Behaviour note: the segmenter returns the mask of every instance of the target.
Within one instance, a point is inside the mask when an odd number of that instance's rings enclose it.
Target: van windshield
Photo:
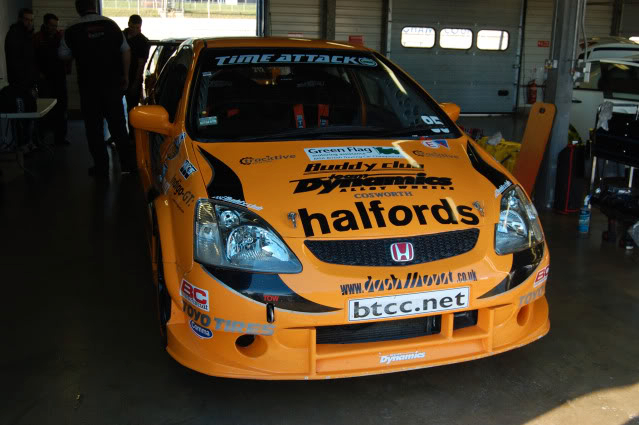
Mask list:
[[[367,52],[323,49],[207,49],[200,54],[191,94],[188,124],[190,134],[200,141],[313,139],[435,136],[439,138],[460,137],[459,131],[441,109],[414,83],[382,58]]]

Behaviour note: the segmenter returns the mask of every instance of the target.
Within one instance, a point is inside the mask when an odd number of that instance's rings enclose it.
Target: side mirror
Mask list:
[[[138,106],[133,109],[130,114],[129,117],[131,124],[134,128],[166,135],[168,135],[172,126],[168,118],[168,113],[164,107],[157,105],[149,105],[145,106]]]
[[[456,122],[459,117],[460,113],[460,107],[457,105],[453,103],[441,103],[440,106],[453,122]]]

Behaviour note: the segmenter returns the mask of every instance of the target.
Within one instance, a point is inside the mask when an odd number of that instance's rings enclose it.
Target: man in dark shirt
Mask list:
[[[66,141],[67,127],[67,107],[68,101],[66,79],[66,63],[59,58],[58,51],[63,34],[58,28],[58,17],[49,13],[44,15],[43,23],[39,32],[34,35],[35,56],[40,74],[40,80],[38,85],[40,97],[51,98],[56,98],[57,102],[53,110],[46,117],[50,128],[54,130],[54,140],[56,145],[66,145],[70,142]]]
[[[139,104],[142,92],[143,70],[149,55],[150,46],[149,41],[141,32],[142,22],[142,18],[138,15],[131,15],[128,22],[128,27],[123,32],[131,49],[131,65],[129,69],[129,88],[126,93],[127,109],[129,113],[133,108]],[[132,127],[129,122],[130,131],[129,134],[133,139],[134,132]]]
[[[124,113],[121,101],[123,92],[127,91],[130,61],[130,48],[117,24],[110,19],[97,14],[95,8],[95,0],[76,0],[75,5],[81,19],[66,30],[59,49],[59,56],[63,59],[74,58],[76,62],[82,114],[84,119],[87,139],[95,166],[89,169],[89,173],[99,178],[108,178],[109,157],[103,131],[103,123],[105,117],[117,147],[123,172],[135,170],[134,152],[128,138]]]
[[[31,9],[24,8],[19,10],[18,22],[11,25],[5,39],[5,53],[7,65],[7,75],[9,84],[27,90],[35,88],[37,80],[37,73],[34,49],[33,44],[33,13]]]
[[[31,9],[24,8],[19,10],[18,21],[11,26],[5,38],[5,51],[8,81],[14,93],[19,93],[20,97],[28,97],[33,101],[37,95],[37,78],[38,74],[33,44],[33,13]],[[20,150],[27,153],[36,148],[31,140],[34,126],[32,120],[18,120],[15,129],[15,137]],[[27,109],[25,104],[23,112]]]

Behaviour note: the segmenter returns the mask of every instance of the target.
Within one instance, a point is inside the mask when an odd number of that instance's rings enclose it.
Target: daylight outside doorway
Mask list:
[[[159,40],[171,38],[212,37],[256,36],[256,0],[101,0],[102,14],[116,21],[122,29],[126,28],[129,16],[133,14],[139,14],[143,19],[142,31],[145,36],[151,40]]]

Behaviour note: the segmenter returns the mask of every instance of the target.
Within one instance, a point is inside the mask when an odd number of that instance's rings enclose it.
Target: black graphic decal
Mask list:
[[[273,303],[275,307],[296,312],[313,313],[323,313],[337,311],[340,309],[318,304],[303,297],[296,293],[282,281],[279,275],[273,274],[261,274],[217,268],[203,265],[204,269],[215,278],[237,292],[260,303]]]
[[[207,193],[209,198],[212,198],[216,196],[227,196],[240,201],[244,201],[244,198],[242,184],[239,178],[235,172],[223,162],[206,151],[200,148],[200,152],[210,165],[212,172],[212,176],[210,181],[207,185]]]
[[[481,174],[485,177],[497,188],[499,188],[510,180],[502,173],[494,168],[482,159],[475,149],[473,147],[469,141],[467,144],[467,153],[473,167]]]
[[[481,299],[498,295],[516,287],[525,281],[531,275],[541,262],[544,251],[544,243],[542,242],[528,249],[513,253],[513,260],[510,272],[499,284],[478,298]]]

